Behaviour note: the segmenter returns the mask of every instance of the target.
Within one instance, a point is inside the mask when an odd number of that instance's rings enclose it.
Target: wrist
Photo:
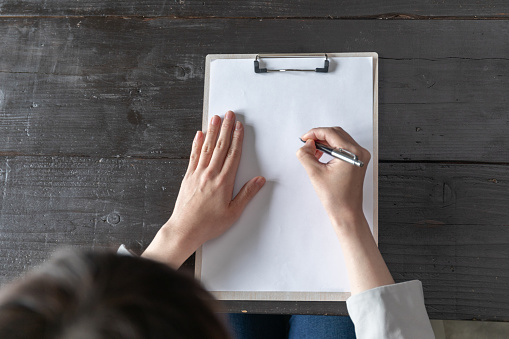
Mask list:
[[[362,236],[368,232],[371,236],[371,231],[368,223],[362,210],[356,212],[348,213],[344,213],[339,216],[333,217],[331,215],[331,222],[335,231],[337,235],[340,240],[347,238],[356,237]]]
[[[156,235],[153,240],[142,255],[142,257],[162,262],[174,268],[180,267],[184,261],[192,255],[199,246],[193,243],[172,224],[171,220],[167,220],[169,221],[163,225]]]

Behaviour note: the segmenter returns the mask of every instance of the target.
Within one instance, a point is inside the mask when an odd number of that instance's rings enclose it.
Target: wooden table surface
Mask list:
[[[333,0],[269,1],[120,0],[116,1],[0,0],[0,283],[5,283],[46,259],[56,248],[67,245],[83,248],[114,248],[123,242],[142,251],[171,213],[188,160],[192,138],[201,125],[205,55],[213,53],[301,52],[377,52],[379,56],[379,247],[396,281],[421,279],[430,318],[457,319],[509,320],[509,42],[509,4],[506,0],[424,1],[337,1]],[[345,314],[345,303],[249,302],[229,302],[226,310],[271,313]]]

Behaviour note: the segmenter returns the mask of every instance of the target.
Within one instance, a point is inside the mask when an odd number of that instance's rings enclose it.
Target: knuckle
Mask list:
[[[191,154],[199,154],[201,151],[203,147],[202,144],[193,144],[191,150]]]
[[[204,144],[202,149],[202,153],[206,154],[210,154],[212,151],[212,147],[211,145],[207,143],[208,144]]]
[[[227,119],[226,118],[223,122],[222,126],[222,130],[225,132],[229,132],[232,128],[232,122],[231,122]]]
[[[307,152],[302,148],[299,148],[296,153],[296,155],[298,159],[302,159],[306,156]]]
[[[366,163],[370,161],[371,157],[371,153],[366,149],[361,146],[357,145],[357,147],[351,148],[354,150],[354,154],[358,154],[357,155],[362,161]]]
[[[196,162],[198,159],[199,158],[197,154],[193,152],[190,156],[190,162]]]
[[[213,172],[210,170],[205,170],[202,175],[204,182],[208,182],[213,180],[215,176]]]
[[[366,155],[364,155],[366,159],[366,161],[369,161],[371,158],[372,157],[370,152],[368,150],[364,149],[364,154]]]
[[[220,140],[219,138],[216,144],[216,149],[218,150],[222,150],[224,148],[225,144],[225,140],[224,140],[220,138]]]
[[[242,134],[238,131],[237,130],[233,133],[232,140],[232,145],[237,145],[241,143],[242,139]]]
[[[227,157],[230,158],[235,158],[240,157],[241,153],[241,150],[239,148],[235,147],[230,147],[229,151],[228,149]]]
[[[216,180],[216,184],[220,187],[224,187],[228,182],[228,177],[225,175],[220,175]]]

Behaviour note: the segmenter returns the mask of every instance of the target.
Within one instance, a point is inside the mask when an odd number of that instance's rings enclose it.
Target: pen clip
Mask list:
[[[358,157],[353,153],[347,150],[340,148],[334,150],[339,153],[343,153],[343,155],[348,156],[353,160],[358,160]]]

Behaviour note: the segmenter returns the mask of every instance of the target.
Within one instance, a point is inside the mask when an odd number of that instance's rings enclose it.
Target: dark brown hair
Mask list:
[[[162,264],[141,258],[117,255],[112,253],[80,253],[67,251],[59,254],[20,281],[3,289],[0,294],[0,338],[86,339],[119,338],[131,339],[160,338],[228,338],[228,334],[221,322],[214,314],[212,296],[207,292],[193,279],[183,275]]]

